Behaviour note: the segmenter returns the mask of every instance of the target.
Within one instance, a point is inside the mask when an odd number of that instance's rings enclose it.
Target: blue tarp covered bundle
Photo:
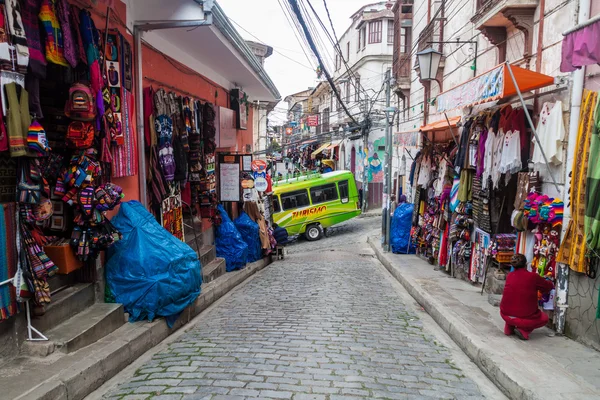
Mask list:
[[[244,268],[246,264],[248,256],[248,246],[237,229],[235,225],[231,220],[222,205],[218,205],[218,212],[220,213],[222,221],[215,231],[215,241],[217,257],[225,258],[226,262],[226,271],[230,272],[234,270]]]
[[[394,212],[391,223],[390,242],[393,253],[402,254],[415,254],[415,247],[411,242],[410,233],[412,225],[412,217],[414,208],[414,204],[408,203],[403,203],[398,205]]]
[[[117,242],[110,248],[106,265],[106,282],[117,303],[122,303],[132,322],[146,319],[151,320],[158,316],[164,317],[171,328],[181,312],[199,296],[202,282],[201,267],[198,257],[192,248],[166,231],[144,207],[141,203],[134,201],[122,203],[118,215],[110,221],[123,235],[123,239]]]
[[[251,263],[260,260],[262,257],[262,252],[259,231],[259,225],[250,218],[248,214],[244,212],[234,221],[235,226],[241,235],[248,247],[248,251],[247,262]]]

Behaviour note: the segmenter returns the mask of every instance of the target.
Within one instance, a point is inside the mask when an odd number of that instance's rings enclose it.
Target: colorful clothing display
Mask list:
[[[557,258],[559,262],[566,264],[576,272],[584,273],[589,265],[586,255],[585,220],[586,186],[589,155],[591,137],[595,128],[594,119],[594,114],[597,106],[598,94],[586,90],[583,97],[584,99],[581,110],[579,127],[571,176],[570,193],[570,206],[572,216],[563,238]]]

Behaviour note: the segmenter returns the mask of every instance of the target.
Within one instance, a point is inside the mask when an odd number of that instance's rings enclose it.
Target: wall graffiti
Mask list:
[[[368,182],[373,183],[381,183],[384,179],[384,172],[383,168],[385,160],[385,151],[379,151],[378,148],[385,146],[385,137],[381,137],[373,141],[369,141],[367,151],[365,152],[361,142],[357,141],[355,143],[356,154],[355,165],[355,176],[358,181],[362,181],[365,167],[367,168],[367,172]],[[346,156],[346,165],[350,166],[352,161],[350,151]]]

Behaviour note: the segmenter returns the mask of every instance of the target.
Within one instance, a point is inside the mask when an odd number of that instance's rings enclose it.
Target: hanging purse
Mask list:
[[[38,169],[36,172],[37,165],[28,161],[22,161],[19,166],[20,171],[19,180],[17,186],[17,200],[19,203],[30,204],[37,204],[40,202],[42,193],[44,188],[43,182],[40,180],[34,180],[32,177],[32,170],[33,172],[33,177],[41,177]]]

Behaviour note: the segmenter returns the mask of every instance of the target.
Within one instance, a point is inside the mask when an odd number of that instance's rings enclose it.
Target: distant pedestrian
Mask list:
[[[363,206],[363,189],[361,188],[360,187],[358,191],[359,203],[361,210]]]
[[[391,216],[395,215],[394,214],[394,212],[397,207],[396,197],[395,195],[391,195],[390,199],[391,199],[390,209],[389,211]]]
[[[506,281],[500,305],[500,312],[501,316],[505,321],[505,326],[504,331],[505,335],[516,334],[521,340],[528,340],[532,330],[542,327],[546,325],[549,319],[547,315],[538,308],[538,290],[543,294],[548,293],[555,287],[552,282],[543,278],[535,272],[529,272],[526,267],[528,262],[523,254],[516,254],[512,257],[511,264],[514,270],[507,275]]]

